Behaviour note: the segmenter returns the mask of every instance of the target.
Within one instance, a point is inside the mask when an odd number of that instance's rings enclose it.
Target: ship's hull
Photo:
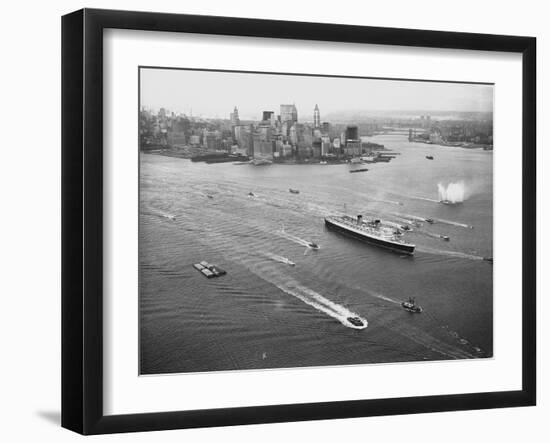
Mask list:
[[[325,225],[329,228],[360,240],[367,243],[383,248],[404,254],[410,255],[414,255],[415,246],[403,243],[393,242],[370,235],[368,233],[355,231],[330,220],[329,218],[325,218]]]

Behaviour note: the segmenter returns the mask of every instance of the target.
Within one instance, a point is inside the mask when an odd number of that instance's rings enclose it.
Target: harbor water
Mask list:
[[[380,135],[369,139],[399,154],[390,162],[367,165],[368,171],[350,175],[349,169],[366,165],[332,164],[252,166],[227,163],[209,164],[145,153],[140,154],[139,294],[140,374],[155,374],[479,358],[493,356],[493,264],[483,258],[492,257],[493,216],[492,211],[492,151],[410,143],[404,135]],[[324,216],[345,214],[379,219],[397,225],[410,224],[412,231],[404,233],[403,240],[417,246],[412,258],[357,241],[325,227]],[[226,275],[208,279],[192,266],[204,260],[227,271]],[[462,203],[440,204],[441,189],[458,189]],[[424,311],[418,315],[405,311],[400,304],[413,296]],[[355,328],[346,320],[350,317],[362,318],[367,328]],[[320,245],[319,251],[307,247],[310,241]]]

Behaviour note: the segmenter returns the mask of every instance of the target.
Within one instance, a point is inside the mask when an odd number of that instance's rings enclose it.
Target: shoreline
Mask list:
[[[368,162],[356,163],[351,163],[349,159],[330,159],[328,160],[315,160],[311,161],[299,160],[290,160],[284,161],[274,160],[268,165],[312,165],[323,166],[346,165],[357,165],[372,164]],[[159,156],[184,159],[192,161],[192,157],[183,152],[179,152],[169,149],[164,150],[141,150],[140,154],[158,155]],[[249,164],[250,160],[240,160],[237,158],[232,158],[230,159],[223,159],[220,161],[196,161],[196,163],[217,164],[229,163],[235,165],[244,165]],[[387,159],[382,161],[375,161],[371,163],[374,163],[382,162],[387,163]],[[398,155],[402,153],[392,152],[392,155]],[[389,159],[393,157],[385,157]],[[326,163],[321,163],[323,161]]]

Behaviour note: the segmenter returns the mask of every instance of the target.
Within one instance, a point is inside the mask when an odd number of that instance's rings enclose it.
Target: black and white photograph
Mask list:
[[[493,84],[405,79],[326,76],[307,74],[248,72],[139,66],[139,375],[419,362],[445,360],[486,359],[493,357]]]

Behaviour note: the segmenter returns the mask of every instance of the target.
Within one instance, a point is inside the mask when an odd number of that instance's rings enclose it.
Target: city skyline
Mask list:
[[[263,111],[272,111],[277,114],[281,104],[296,104],[300,120],[313,120],[314,108],[318,105],[322,121],[332,114],[355,112],[364,113],[416,113],[475,112],[484,113],[493,111],[493,85],[357,78],[327,77],[227,72],[153,68],[141,68],[140,102],[141,108],[156,109],[164,108],[174,112],[207,118],[229,118],[229,113],[237,106],[241,120],[260,120]]]

